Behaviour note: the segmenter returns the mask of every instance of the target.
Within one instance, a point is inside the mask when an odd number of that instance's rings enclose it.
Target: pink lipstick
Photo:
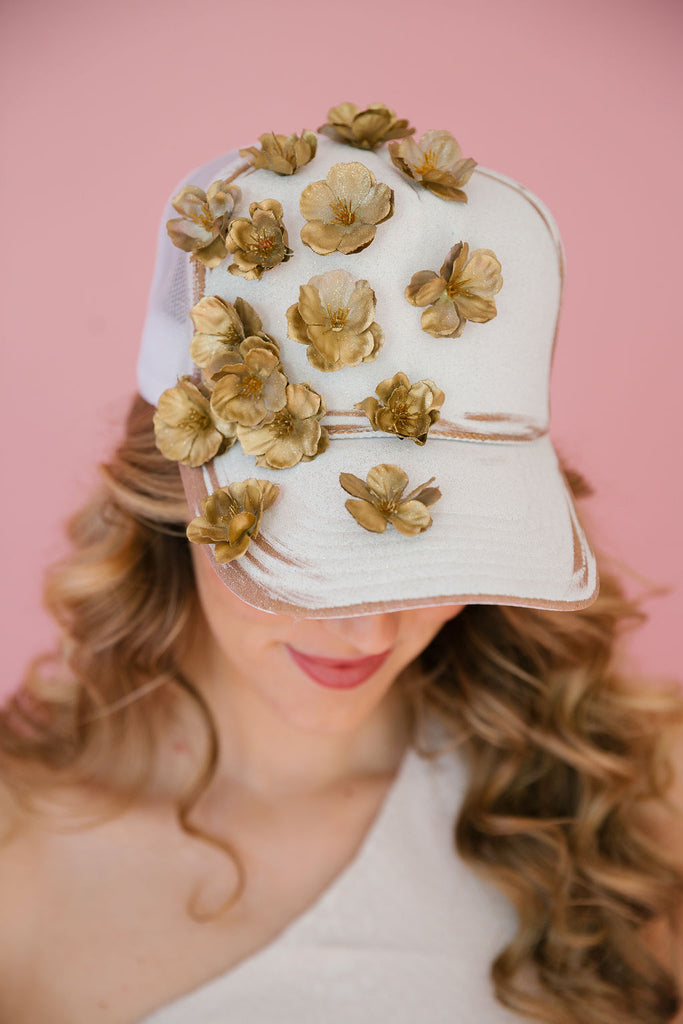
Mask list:
[[[391,649],[378,654],[359,659],[325,658],[306,654],[285,644],[290,655],[299,668],[317,683],[325,687],[337,689],[349,689],[360,685],[375,674],[391,653]]]

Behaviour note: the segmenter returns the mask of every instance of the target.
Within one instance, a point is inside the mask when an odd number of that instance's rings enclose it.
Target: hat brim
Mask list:
[[[217,564],[211,544],[204,548],[218,576],[239,599],[265,611],[299,617],[340,617],[444,604],[502,604],[565,610],[587,607],[596,598],[599,585],[597,567],[549,436],[518,442],[481,442],[431,437],[423,448],[408,440],[379,436],[362,438],[335,438],[326,452],[313,461],[280,471],[260,468],[236,446],[199,469],[180,468],[192,516],[202,515],[201,500],[217,488],[252,477],[270,480],[281,488],[276,503],[264,513],[260,531],[242,557],[226,564]],[[430,508],[433,524],[420,535],[406,537],[389,525],[383,534],[371,533],[359,525],[344,506],[349,495],[340,487],[339,474],[346,471],[364,480],[370,468],[383,462],[398,465],[409,475],[408,492],[433,477],[443,497]]]

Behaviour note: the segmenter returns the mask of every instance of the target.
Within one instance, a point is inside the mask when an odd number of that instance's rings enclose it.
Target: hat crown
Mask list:
[[[164,352],[144,342],[140,362],[140,392],[155,405],[163,389],[174,386],[178,375],[194,371],[188,348],[193,331],[188,312],[199,295],[216,295],[231,303],[240,296],[252,305],[263,321],[263,329],[280,344],[282,361],[291,380],[309,381],[322,395],[330,412],[347,411],[375,390],[376,384],[402,370],[412,382],[430,377],[445,393],[441,421],[462,424],[465,416],[480,421],[510,417],[546,430],[549,416],[549,376],[563,284],[562,248],[556,225],[542,202],[513,180],[485,168],[476,167],[467,185],[468,203],[447,202],[407,178],[393,165],[386,147],[377,152],[358,150],[320,135],[316,157],[289,177],[261,169],[240,174],[235,180],[242,193],[233,215],[248,217],[250,204],[273,198],[281,203],[292,258],[266,271],[258,281],[230,274],[231,254],[214,269],[200,268],[163,237],[170,259],[163,286],[176,297]],[[311,277],[342,269],[356,280],[367,280],[376,297],[375,320],[384,331],[384,343],[375,360],[325,373],[309,364],[304,346],[288,337],[286,313]],[[394,191],[394,214],[377,226],[375,237],[360,253],[319,255],[302,242],[300,233],[307,223],[300,209],[300,197],[307,185],[324,180],[334,164],[360,163]],[[405,298],[405,288],[418,271],[438,272],[452,247],[462,240],[473,250],[493,250],[502,267],[503,287],[496,296],[497,315],[486,323],[467,322],[460,337],[435,338],[421,328],[422,311]],[[206,189],[215,179],[229,177],[245,161],[235,151],[188,176],[187,181]],[[169,264],[177,260],[173,276]]]

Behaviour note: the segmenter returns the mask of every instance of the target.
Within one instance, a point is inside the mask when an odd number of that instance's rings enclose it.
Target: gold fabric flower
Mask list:
[[[315,133],[305,129],[299,138],[295,133],[288,136],[265,133],[258,138],[262,148],[252,147],[240,149],[240,155],[244,157],[251,156],[253,160],[253,166],[257,169],[266,169],[281,175],[290,175],[312,160],[317,148],[317,137]]]
[[[426,379],[411,385],[407,376],[400,371],[391,378],[383,381],[375,388],[380,401],[371,396],[353,406],[363,411],[367,416],[374,430],[379,430],[396,435],[400,438],[409,438],[419,445],[424,445],[430,428],[440,417],[440,410],[445,398],[444,392],[440,390],[432,380]]]
[[[208,397],[188,376],[180,377],[177,385],[164,391],[161,395],[153,419],[157,447],[166,458],[194,468],[200,466],[230,446],[235,441],[235,426],[229,424],[225,425],[225,433],[218,429],[212,414]]]
[[[431,487],[434,477],[405,496],[403,492],[408,484],[408,475],[396,465],[381,464],[372,468],[367,475],[365,484],[361,479],[350,473],[341,473],[339,478],[342,489],[355,497],[346,500],[345,505],[347,509],[360,525],[370,532],[384,533],[388,522],[405,536],[413,536],[425,531],[433,522],[427,508],[441,498],[439,487]]]
[[[374,150],[385,141],[401,139],[413,134],[416,129],[408,126],[408,121],[404,119],[397,119],[394,111],[380,103],[373,104],[362,110],[353,103],[343,103],[328,110],[326,124],[319,127],[318,131],[336,140],[364,150]]]
[[[271,414],[285,407],[287,379],[280,369],[279,356],[263,345],[249,347],[241,362],[227,365],[213,377],[215,384],[210,403],[215,417],[222,422],[235,422],[243,426],[255,426],[260,424]]]
[[[195,331],[190,347],[190,353],[194,362],[205,371],[205,376],[210,378],[211,374],[219,369],[237,353],[239,345],[247,337],[256,337],[266,340],[271,344],[277,344],[262,329],[262,323],[259,316],[250,304],[240,297],[236,298],[234,305],[217,296],[207,296],[199,300],[190,312]]]
[[[290,338],[308,346],[307,355],[309,361],[317,370],[332,371],[374,360],[383,344],[384,332],[374,320],[376,300],[374,292],[365,279],[356,281],[351,274],[343,270],[333,270],[325,274],[312,277],[307,284],[300,287],[299,301],[287,309],[288,334]]]
[[[260,202],[252,202],[249,207],[250,218],[236,218],[231,221],[226,241],[227,250],[233,254],[233,262],[228,268],[231,273],[249,280],[260,279],[265,271],[289,260],[293,253],[288,246],[288,237],[283,221],[283,207],[277,200],[267,199]]]
[[[322,397],[307,384],[287,384],[285,406],[263,425],[251,429],[239,426],[236,432],[245,454],[258,456],[255,464],[273,469],[282,469],[291,467],[302,461],[310,461],[327,449],[329,439],[327,429],[321,426],[320,421],[325,414],[326,408]]]
[[[301,231],[301,240],[318,254],[325,255],[338,251],[347,254],[359,252],[370,245],[376,234],[376,226],[393,215],[394,191],[386,184],[377,182],[373,173],[360,162],[335,164],[328,172],[326,179],[309,184],[303,191],[300,201],[300,211],[308,222]]]
[[[408,176],[441,198],[452,201],[467,202],[467,197],[462,187],[468,182],[477,162],[470,158],[463,158],[460,146],[449,131],[427,131],[418,143],[411,138],[392,143],[388,147],[393,164]]]
[[[258,534],[263,512],[274,503],[279,492],[278,486],[268,481],[251,478],[245,481],[232,483],[215,491],[201,502],[203,515],[195,518],[188,524],[186,532],[189,540],[197,544],[215,544],[214,555],[218,563],[225,564],[243,555],[248,548],[251,538]]]
[[[451,248],[438,276],[435,271],[420,271],[414,275],[405,290],[405,296],[411,304],[420,307],[429,306],[421,316],[422,329],[435,337],[457,337],[461,335],[467,320],[483,323],[497,316],[497,308],[493,297],[502,288],[501,264],[491,249],[475,249],[468,261],[469,243],[460,242]]]
[[[242,194],[238,186],[228,184],[223,180],[216,180],[205,193],[200,187],[186,186],[172,200],[172,206],[182,217],[167,220],[167,232],[173,244],[184,251],[192,253],[192,257],[211,268],[215,267],[227,256],[226,239],[229,223],[235,204]]]

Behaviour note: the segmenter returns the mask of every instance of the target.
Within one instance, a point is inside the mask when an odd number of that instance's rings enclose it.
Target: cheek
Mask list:
[[[407,617],[401,624],[401,628],[404,633],[412,637],[414,641],[419,641],[420,649],[423,650],[437,634],[445,623],[455,618],[466,605],[441,605],[403,613]]]
[[[266,630],[272,632],[283,618],[250,606],[233,594],[217,575],[204,551],[192,545],[191,552],[199,601],[206,619],[213,629],[219,628],[223,634],[227,631],[238,630]]]
[[[443,604],[445,605],[435,606],[423,610],[425,614],[425,622],[433,626],[438,630],[444,623],[453,619],[464,609],[465,605],[453,605]]]

